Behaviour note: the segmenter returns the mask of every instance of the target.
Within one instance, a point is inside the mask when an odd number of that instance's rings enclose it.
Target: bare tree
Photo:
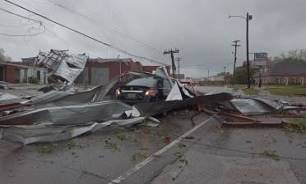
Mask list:
[[[301,49],[297,50],[297,49],[295,50],[291,50],[286,53],[282,53],[279,57],[275,57],[274,60],[274,61],[291,60],[298,60],[305,61],[306,63],[306,49]]]

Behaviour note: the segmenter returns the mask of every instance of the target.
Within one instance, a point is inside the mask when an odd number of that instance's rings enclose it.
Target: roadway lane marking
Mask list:
[[[181,136],[176,139],[169,144],[164,147],[147,158],[143,161],[139,163],[134,167],[129,170],[123,175],[122,175],[115,179],[110,182],[109,184],[118,184],[122,182],[124,180],[131,175],[135,173],[146,165],[152,161],[157,157],[158,157],[163,153],[167,151],[179,143],[184,139],[197,130],[203,126],[211,120],[215,118],[211,117],[197,125],[193,128],[185,133]]]

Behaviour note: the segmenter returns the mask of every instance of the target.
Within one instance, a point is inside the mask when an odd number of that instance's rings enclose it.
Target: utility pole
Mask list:
[[[247,67],[248,83],[248,88],[252,87],[251,86],[250,71],[249,53],[249,21],[252,20],[252,15],[250,15],[247,11],[246,20],[246,49],[247,63]]]
[[[249,21],[252,20],[253,16],[251,15],[247,12],[246,17],[244,16],[229,16],[229,18],[231,18],[236,17],[241,18],[246,20],[246,52],[247,68],[247,87],[250,88],[251,86],[250,70],[249,53]]]
[[[234,40],[233,43],[235,43],[231,46],[234,46],[234,61],[233,72],[233,76],[235,73],[236,66],[237,60],[237,48],[241,45],[237,44],[241,41],[239,40]]]
[[[181,75],[180,74],[180,63],[182,59],[183,58],[178,57],[176,58],[177,64],[177,68],[178,68],[177,72],[177,76]]]
[[[176,73],[176,68],[174,58],[174,53],[179,53],[179,50],[177,49],[173,49],[175,50],[171,49],[163,52],[164,55],[169,54],[170,54],[172,63],[172,73],[174,77]]]
[[[224,85],[226,85],[226,66],[224,66],[224,72],[223,77]]]

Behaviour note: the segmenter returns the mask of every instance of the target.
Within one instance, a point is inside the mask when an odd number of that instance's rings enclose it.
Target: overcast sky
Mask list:
[[[237,18],[228,19],[228,15],[245,15],[247,11],[254,16],[250,24],[250,52],[268,52],[270,56],[275,56],[292,49],[306,48],[306,12],[306,0],[300,0],[164,0],[10,0],[23,6],[47,16],[55,20],[134,54],[144,56],[170,64],[170,56],[163,56],[162,51],[168,48],[178,48],[181,52],[177,55],[183,59],[181,69],[187,76],[200,77],[207,76],[207,68],[212,73],[222,72],[225,65],[228,71],[232,71],[233,55],[232,40],[241,40],[241,46],[238,51],[238,60],[241,64],[245,57],[245,20]],[[11,56],[14,60],[21,60],[19,58],[36,56],[40,50],[45,51],[52,49],[67,49],[75,53],[87,53],[91,57],[100,57],[104,58],[115,57],[127,57],[126,55],[97,43],[15,7],[1,0],[0,7],[43,22],[43,26],[33,22],[0,11],[0,48],[4,49],[7,55]],[[144,65],[152,63],[143,61]],[[27,36],[15,36],[17,35],[29,35]]]

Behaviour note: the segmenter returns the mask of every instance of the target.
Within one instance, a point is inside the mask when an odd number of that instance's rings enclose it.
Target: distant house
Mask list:
[[[306,62],[302,61],[283,61],[272,64],[268,71],[264,72],[259,72],[255,74],[254,78],[256,83],[258,83],[260,79],[262,80],[262,84],[271,84],[292,85],[306,85]]]
[[[0,65],[0,81],[3,81],[11,83],[32,83],[43,84],[47,84],[47,69],[37,67],[22,65],[21,62],[1,62]]]

